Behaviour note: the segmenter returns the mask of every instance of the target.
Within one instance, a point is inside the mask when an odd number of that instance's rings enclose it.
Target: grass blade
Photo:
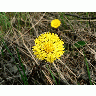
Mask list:
[[[50,73],[56,84],[57,85],[56,79],[55,78],[52,72],[49,68],[48,65],[46,65]]]
[[[18,57],[20,62],[24,73],[26,83],[28,86],[27,77],[26,76],[24,67],[21,61],[20,55],[19,54],[18,49],[17,47],[17,51]]]
[[[84,51],[83,52],[84,56],[86,65],[87,66],[87,70],[90,83],[91,86],[92,84],[90,76],[89,66],[88,65],[87,60],[85,56]]]

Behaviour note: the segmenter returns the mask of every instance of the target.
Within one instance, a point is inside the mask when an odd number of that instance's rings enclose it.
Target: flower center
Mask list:
[[[57,26],[58,24],[59,23],[54,23],[54,26]]]
[[[48,43],[44,45],[44,50],[48,53],[53,51],[54,49],[53,44],[49,42]]]

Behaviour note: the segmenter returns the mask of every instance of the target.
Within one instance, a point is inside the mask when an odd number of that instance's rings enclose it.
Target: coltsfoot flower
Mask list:
[[[59,27],[61,23],[60,21],[61,20],[55,19],[51,21],[51,27],[58,28]]]
[[[60,56],[63,55],[64,51],[65,53],[64,49],[65,49],[63,45],[65,43],[63,41],[59,39],[58,35],[53,33],[48,32],[44,32],[46,33],[40,35],[39,37],[35,39],[35,46],[31,47],[34,49],[32,49],[34,53],[35,56],[36,54],[36,58],[43,60],[47,60],[45,61],[52,63],[55,61],[53,60],[60,59]]]

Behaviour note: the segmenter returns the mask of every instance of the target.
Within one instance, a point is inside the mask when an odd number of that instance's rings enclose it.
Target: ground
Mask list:
[[[0,16],[0,68],[0,84],[3,85],[21,85],[25,84],[32,85],[80,85],[91,85],[89,84],[95,85],[96,83],[96,30],[96,13],[86,12],[61,12],[25,12],[17,13],[19,12],[9,13],[2,12]],[[58,34],[59,38],[63,40],[64,41],[65,53],[61,56],[60,60],[55,60],[54,63],[50,63],[37,59],[33,53],[32,48],[35,44],[34,40],[41,34],[45,32],[49,32],[53,33]],[[59,19],[61,21],[61,25],[56,29],[51,27],[51,21],[55,19]],[[74,45],[77,44],[77,46],[79,41],[80,43],[79,47]]]

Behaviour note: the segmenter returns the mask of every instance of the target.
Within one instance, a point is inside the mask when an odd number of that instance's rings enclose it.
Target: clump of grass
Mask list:
[[[1,27],[1,31],[5,31],[8,30],[8,26],[10,29],[10,24],[11,26],[9,19],[6,15],[5,12],[0,12],[0,24],[2,28]]]

